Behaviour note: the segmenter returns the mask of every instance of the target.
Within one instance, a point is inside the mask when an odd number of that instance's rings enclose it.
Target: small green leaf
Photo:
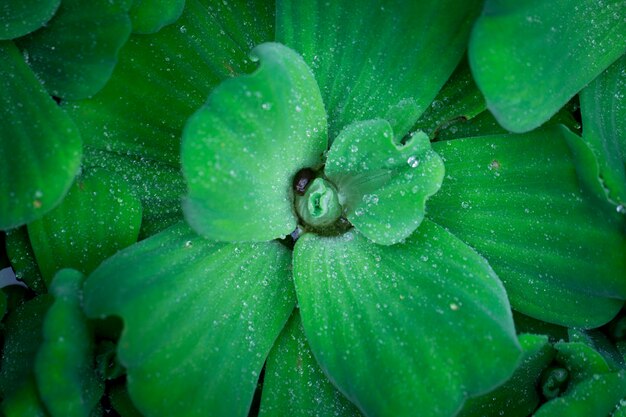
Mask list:
[[[624,215],[626,212],[626,54],[580,92],[581,110],[583,125],[583,138],[592,150],[598,161],[600,170],[600,180],[606,189],[607,195]]]
[[[17,279],[24,282],[31,290],[38,294],[46,292],[46,285],[43,279],[31,245],[26,227],[21,227],[8,231],[6,237],[6,248],[8,256]]]
[[[60,0],[3,0],[2,8],[0,6],[0,40],[10,40],[27,34],[38,29],[51,19],[62,1]]]
[[[246,28],[246,39],[255,45],[272,39],[273,31],[267,18],[266,3],[259,1],[240,14],[240,4],[218,5],[219,13],[209,11],[206,0],[188,0],[182,15],[175,25],[167,26],[152,36],[132,36],[119,53],[119,62],[105,88],[91,99],[68,103],[65,107],[76,122],[88,145],[93,148],[122,155],[130,155],[180,168],[180,141],[181,131],[188,117],[202,105],[213,88],[226,78],[254,70],[248,55],[251,48],[234,40]],[[220,18],[229,20],[230,26],[223,26]],[[230,8],[239,13],[231,15]]]
[[[469,398],[458,417],[497,417],[501,416],[512,417],[528,417],[539,403],[541,399],[536,387],[543,371],[550,363],[554,356],[554,350],[550,345],[546,336],[523,334],[519,339],[523,352],[522,361],[511,378],[506,383],[495,390],[476,398]]]
[[[98,318],[114,315],[121,317],[124,322],[124,329],[118,345],[118,359],[127,368],[129,393],[138,410],[149,416],[246,416],[266,357],[293,309],[295,300],[290,272],[290,252],[277,242],[232,245],[212,242],[198,236],[183,223],[128,248],[106,261],[87,279],[84,289],[85,311],[89,317]]]
[[[63,0],[56,15],[45,28],[17,41],[18,45],[28,57],[28,62],[50,94],[66,99],[79,99],[91,96],[100,90],[109,79],[116,63],[118,51],[127,40],[131,30],[131,23],[128,14],[130,0],[90,0],[88,6],[81,0]]]
[[[56,273],[63,268],[73,268],[85,274],[89,274],[103,261],[121,249],[130,245],[137,241],[141,223],[141,203],[131,192],[127,184],[119,177],[106,171],[93,169],[80,175],[61,204],[41,218],[28,225],[28,232],[34,253],[45,282],[49,284]]]
[[[309,347],[303,331],[299,314],[295,311],[268,356],[262,393],[260,417],[278,417],[302,415],[321,417],[359,417],[360,413],[332,384],[323,373],[315,359]]]
[[[444,176],[444,166],[440,157],[432,149],[427,136],[421,132],[414,133],[405,143],[394,142],[394,133],[388,121],[380,120],[357,122],[350,125],[341,132],[330,149],[325,169],[326,176],[337,186],[339,193],[339,200],[343,206],[348,219],[357,230],[373,242],[386,245],[394,244],[408,237],[419,225],[424,217],[426,200],[439,190]]]
[[[609,416],[617,406],[621,399],[626,398],[626,373],[622,371],[618,373],[601,374],[597,374],[576,385],[568,394],[562,397],[556,398],[544,404],[534,415],[534,417],[559,417],[563,416],[572,417],[602,417]]]
[[[434,143],[432,148],[444,158],[447,174],[440,191],[429,200],[429,216],[485,256],[505,285],[513,308],[531,317],[561,325],[583,327],[596,327],[609,321],[620,309],[626,296],[626,259],[623,255],[626,248],[626,240],[613,213],[606,213],[594,198],[581,191],[574,162],[565,139],[571,132],[559,125],[522,135],[499,135]]]
[[[18,49],[10,42],[0,42],[0,88],[2,92],[0,98],[0,196],[0,229],[5,230],[27,223],[43,215],[59,203],[69,188],[80,166],[82,144],[79,133],[71,119],[60,109],[44,90],[35,76],[25,63]]]
[[[624,0],[553,0],[549,1],[487,0],[482,15],[475,24],[469,48],[469,58],[475,80],[485,97],[490,110],[505,128],[514,132],[528,131],[542,125],[578,92],[623,54],[626,47],[626,22],[623,18]]]
[[[254,48],[251,57],[260,60],[260,66],[253,74],[227,80],[212,92],[206,104],[191,117],[184,128],[181,155],[183,170],[190,191],[183,204],[185,217],[194,230],[207,237],[222,241],[263,241],[285,236],[294,230],[297,223],[293,207],[293,193],[291,187],[294,176],[301,168],[321,166],[321,157],[327,146],[326,117],[322,100],[313,75],[300,56],[285,46],[274,43],[266,43]]]
[[[185,4],[185,0],[134,0],[133,4],[130,10],[130,15],[132,23],[133,33],[149,34],[157,32],[165,26],[174,23],[180,17],[184,9]]]
[[[390,108],[405,100],[412,100],[420,110],[414,114],[414,122],[433,100],[463,56],[473,21],[479,14],[482,1],[476,0],[459,1],[449,0],[396,1],[374,0],[359,3],[357,8],[351,0],[326,1],[322,0],[291,1],[279,0],[276,7],[276,39],[299,52],[313,71],[320,87],[329,116],[329,128],[331,141],[349,124],[358,121],[384,118]]]
[[[103,383],[95,373],[94,362],[94,349],[91,331],[81,306],[83,275],[77,271],[66,269],[55,275],[50,291],[54,296],[54,302],[46,314],[43,324],[43,341],[35,359],[35,366],[37,385],[42,399],[52,417],[89,417],[102,396],[104,389]]]
[[[372,243],[353,230],[339,237],[323,237],[306,233],[296,243],[294,254],[294,277],[303,325],[310,347],[322,368],[341,391],[368,416],[414,416],[417,409],[421,416],[452,416],[460,409],[466,397],[485,393],[507,380],[517,366],[520,353],[507,298],[501,283],[483,258],[442,228],[425,220],[418,230],[404,243],[391,246],[381,246]]]
[[[122,417],[144,417],[136,408],[132,402],[129,395],[125,384],[118,383],[113,385],[109,391],[109,398],[112,406],[117,413]]]

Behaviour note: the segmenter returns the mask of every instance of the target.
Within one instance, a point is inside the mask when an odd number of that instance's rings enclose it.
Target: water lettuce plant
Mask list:
[[[0,192],[1,266],[19,279],[0,291],[2,354],[0,362],[0,406],[6,417],[19,416],[457,416],[626,416],[626,54],[626,5],[625,1],[373,0],[358,4],[346,1],[83,0],[8,1],[0,9]]]

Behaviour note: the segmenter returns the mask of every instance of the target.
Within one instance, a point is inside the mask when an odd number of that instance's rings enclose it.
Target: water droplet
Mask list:
[[[413,156],[410,156],[407,160],[408,165],[412,168],[415,168],[419,166],[420,162],[420,161],[417,157]]]
[[[264,103],[263,103],[261,107],[262,107],[263,110],[270,110],[272,108],[272,104],[268,102]]]
[[[622,205],[624,204],[620,204],[616,207],[616,211],[621,214],[626,214],[626,206]]]
[[[470,205],[468,202],[464,201],[462,202],[461,203],[461,207],[465,209],[467,209],[471,206]]]

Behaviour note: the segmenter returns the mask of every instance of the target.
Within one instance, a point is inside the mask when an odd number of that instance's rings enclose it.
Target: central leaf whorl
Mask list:
[[[295,204],[297,213],[306,224],[315,228],[322,228],[330,226],[337,222],[341,215],[343,210],[338,198],[338,193],[334,186],[328,181],[322,178],[316,178],[307,188],[304,195],[296,195]]]

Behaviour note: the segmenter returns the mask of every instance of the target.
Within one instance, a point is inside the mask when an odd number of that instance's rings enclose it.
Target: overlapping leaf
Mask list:
[[[91,272],[103,261],[121,249],[137,241],[141,223],[141,203],[132,193],[123,179],[107,171],[92,169],[81,174],[60,205],[40,219],[28,224],[28,232],[37,263],[45,281],[49,285],[56,272],[63,268],[73,268],[87,274]]]
[[[61,110],[44,90],[39,81],[25,63],[18,49],[10,42],[0,42],[0,87],[2,91],[0,98],[0,193],[0,229],[5,230],[33,221],[49,211],[59,203],[69,188],[79,168],[82,151],[82,145],[80,135],[71,119]]]
[[[609,321],[620,309],[626,296],[626,260],[623,256],[626,244],[620,225],[606,207],[581,190],[572,156],[564,139],[574,134],[559,126],[522,135],[490,136],[437,143],[433,147],[444,159],[447,173],[441,190],[429,200],[429,216],[485,256],[505,285],[513,307],[526,315],[557,324],[582,327],[596,327]]]
[[[419,109],[413,121],[427,108],[463,56],[473,20],[479,13],[482,2],[475,0],[461,2],[433,0],[415,2],[374,0],[357,8],[349,1],[333,1],[311,0],[295,2],[279,0],[277,4],[276,39],[299,52],[312,69],[319,84],[329,116],[329,127],[331,142],[344,127],[353,122],[385,117],[389,108],[407,99],[413,100]]]
[[[294,254],[294,277],[304,330],[312,350],[324,370],[346,396],[368,416],[413,416],[418,409],[422,416],[451,416],[459,410],[467,396],[479,395],[494,388],[510,377],[517,365],[520,352],[504,288],[487,263],[474,251],[442,228],[425,220],[418,230],[404,243],[391,246],[377,246],[353,231],[338,237],[322,237],[307,233],[297,241]]]
[[[62,0],[4,0],[0,12],[0,40],[8,40],[25,35],[39,28],[52,18]]]
[[[89,317],[120,316],[124,322],[124,330],[118,346],[118,359],[127,368],[129,392],[137,408],[148,417],[174,415],[187,417],[208,415],[234,417],[247,415],[261,369],[268,353],[294,307],[295,299],[289,269],[290,253],[277,242],[232,245],[211,242],[198,237],[185,225],[177,225],[121,252],[102,264],[87,280],[84,289],[85,309]]]
[[[485,96],[488,107],[504,127],[515,132],[526,132],[543,124],[578,92],[623,54],[626,49],[626,22],[623,18],[624,0],[597,1],[593,0],[559,0],[547,1],[487,0],[482,15],[474,27],[469,49],[470,62],[476,82]]]
[[[224,241],[260,241],[273,239],[290,234],[298,225],[293,210],[291,185],[295,174],[302,168],[321,166],[321,156],[327,148],[326,116],[318,87],[310,70],[297,54],[285,46],[274,43],[266,43],[254,48],[252,57],[260,60],[259,69],[250,75],[232,79],[223,83],[212,92],[206,104],[192,116],[185,127],[181,153],[182,164],[189,191],[183,205],[187,222],[199,233],[213,239]]]
[[[408,237],[419,225],[424,217],[426,200],[440,188],[444,173],[444,167],[441,158],[432,150],[427,136],[421,132],[414,134],[403,143],[394,140],[394,131],[387,121],[379,119],[351,124],[339,134],[328,153],[324,174],[338,187],[340,201],[343,205],[348,219],[358,231],[374,242],[387,245],[396,243]]]

